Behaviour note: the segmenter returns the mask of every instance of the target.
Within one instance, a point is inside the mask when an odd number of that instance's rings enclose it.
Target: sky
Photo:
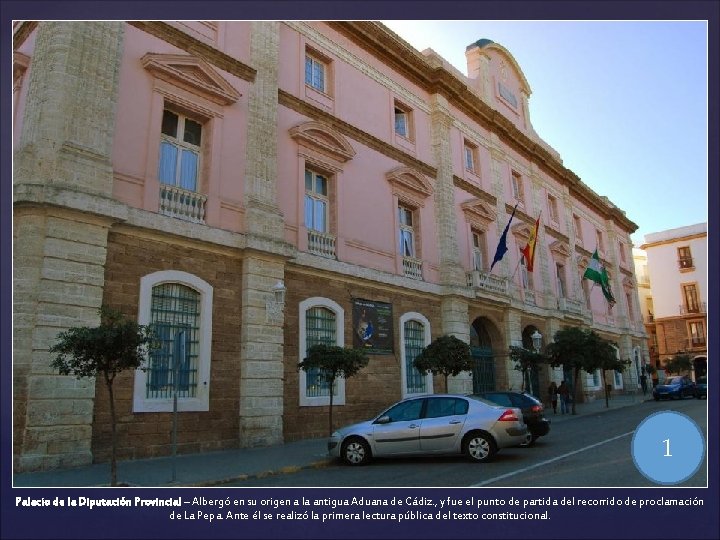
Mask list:
[[[429,47],[467,76],[465,48],[480,39],[487,38],[501,45],[511,53],[522,70],[532,91],[529,101],[530,118],[535,131],[560,154],[564,164],[595,192],[606,196],[639,227],[631,237],[637,248],[648,234],[707,221],[708,141],[707,25],[704,21],[381,21],[420,51]]]

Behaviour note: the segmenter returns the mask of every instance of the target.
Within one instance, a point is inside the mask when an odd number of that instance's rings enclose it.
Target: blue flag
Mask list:
[[[507,243],[507,234],[511,223],[514,216],[517,205],[516,204],[508,222],[500,238],[493,261],[491,265],[490,270],[491,271],[496,263],[500,261],[508,250]]]

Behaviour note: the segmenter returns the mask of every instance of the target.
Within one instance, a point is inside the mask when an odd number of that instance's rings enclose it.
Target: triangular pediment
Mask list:
[[[465,215],[467,221],[473,224],[485,227],[490,223],[496,220],[497,214],[495,210],[486,202],[480,199],[472,199],[461,204],[461,208]]]
[[[174,54],[165,54],[147,53],[141,60],[144,68],[158,78],[180,87],[222,105],[230,105],[238,100],[241,94],[211,66],[202,59],[190,55]]]
[[[551,252],[555,257],[567,259],[570,255],[570,251],[567,244],[559,240],[558,240],[550,244],[549,248]]]
[[[409,167],[399,167],[386,174],[386,178],[396,189],[401,191],[413,198],[423,200],[433,193],[431,182],[421,173]]]
[[[341,162],[345,162],[351,159],[355,156],[356,152],[345,137],[332,128],[320,122],[314,121],[310,121],[294,127],[289,130],[290,136],[300,144],[321,152]]]
[[[526,223],[520,223],[510,228],[512,233],[518,240],[520,240],[524,242],[528,241],[532,233],[534,226]]]

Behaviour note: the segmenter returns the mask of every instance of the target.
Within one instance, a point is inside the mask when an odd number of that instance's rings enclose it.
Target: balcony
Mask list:
[[[313,230],[308,230],[308,251],[313,254],[332,259],[336,259],[336,253],[335,246],[336,240],[334,236],[323,233]]]
[[[495,293],[506,295],[508,294],[508,282],[507,278],[496,276],[486,272],[475,271],[467,273],[467,286]]]
[[[160,184],[160,202],[159,213],[168,216],[177,218],[196,223],[204,224],[205,209],[207,198],[206,196],[196,192],[183,189],[176,186]]]
[[[403,270],[404,276],[410,278],[410,279],[421,280],[423,279],[422,272],[422,260],[409,257],[403,257]]]
[[[706,314],[706,302],[701,302],[693,305],[679,305],[679,311],[681,315],[694,314]]]
[[[583,305],[580,301],[568,298],[560,297],[562,298],[558,298],[558,309],[564,312],[581,316],[583,315]]]
[[[691,257],[684,257],[678,259],[678,265],[679,269],[684,270],[689,270],[694,268],[693,258]]]
[[[688,345],[690,349],[706,348],[706,338],[703,336],[697,336],[688,338]]]

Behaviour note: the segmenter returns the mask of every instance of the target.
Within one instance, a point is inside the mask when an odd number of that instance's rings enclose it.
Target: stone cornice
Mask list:
[[[26,21],[18,24],[14,32],[13,37],[13,46],[14,50],[19,49],[29,36],[37,27],[37,21]]]
[[[139,29],[206,61],[214,66],[249,82],[254,82],[257,71],[246,64],[164,22],[158,21],[128,21],[129,25]]]
[[[321,109],[281,89],[278,92],[279,104],[287,107],[311,119],[321,122],[342,134],[405,165],[414,169],[432,179],[436,178],[437,170],[400,149],[373,136]]]
[[[651,247],[657,247],[663,245],[667,245],[685,242],[698,239],[707,238],[707,232],[703,232],[694,234],[660,240],[655,242],[645,243],[639,246],[639,249],[644,250]]]
[[[402,75],[428,92],[442,94],[447,100],[472,119],[496,134],[499,138],[566,185],[573,196],[596,210],[600,215],[612,220],[629,233],[636,231],[638,226],[626,217],[622,211],[598,195],[582,182],[576,174],[562,165],[548,150],[521,131],[508,119],[479,98],[465,83],[443,67],[433,66],[415,49],[380,23],[363,21],[359,22],[328,22],[330,27],[350,39],[357,45],[378,58]]]

